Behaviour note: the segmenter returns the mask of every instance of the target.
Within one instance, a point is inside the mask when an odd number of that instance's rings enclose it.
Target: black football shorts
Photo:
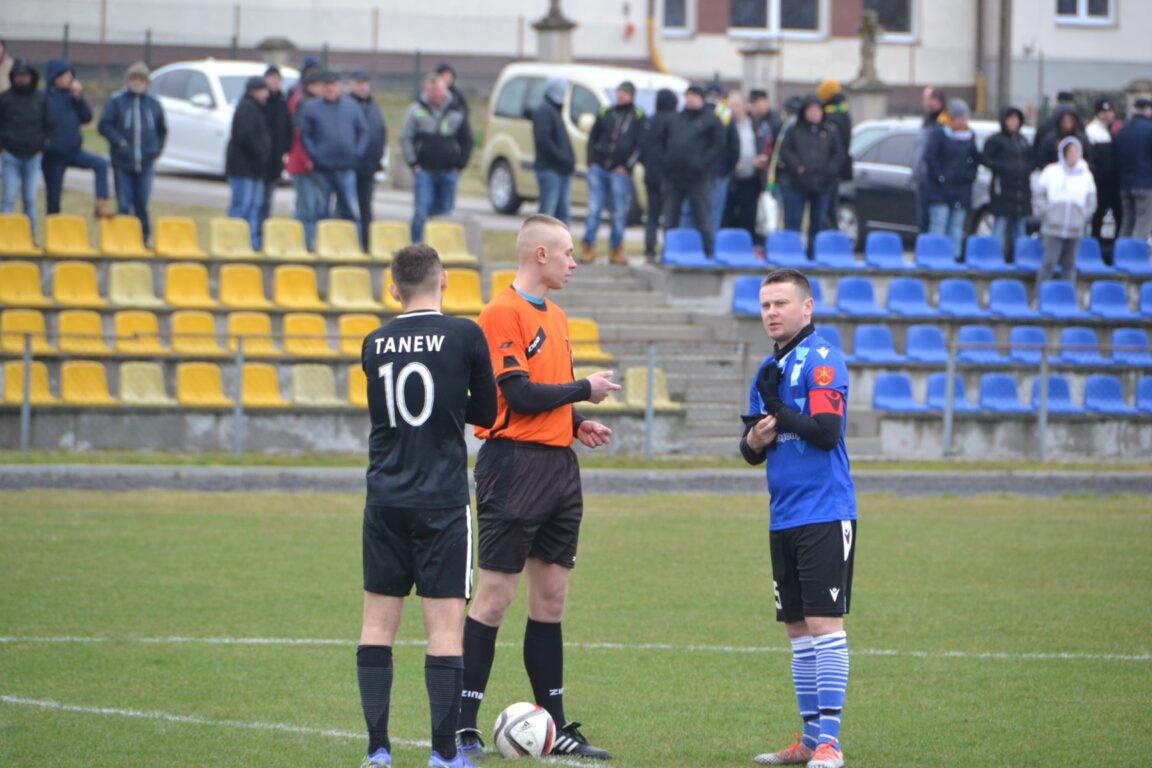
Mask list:
[[[854,561],[856,520],[806,525],[770,532],[770,543],[774,592],[777,622],[799,622],[810,616],[843,616],[849,612]]]
[[[363,578],[365,591],[389,596],[404,597],[409,595],[414,584],[418,596],[430,598],[470,598],[472,585],[472,525],[470,509],[466,506],[443,509],[413,509],[376,506],[367,506],[364,511],[363,530]]]

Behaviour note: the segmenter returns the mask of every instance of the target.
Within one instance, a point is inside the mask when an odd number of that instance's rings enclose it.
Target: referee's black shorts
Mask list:
[[[369,505],[365,507],[363,523],[363,584],[366,591],[387,596],[407,597],[415,584],[417,595],[428,598],[457,598],[470,599],[472,584],[472,523],[468,505],[444,509],[413,509]]]
[[[569,568],[574,568],[583,506],[579,469],[576,454],[569,448],[496,439],[487,441],[480,447],[474,472],[476,488],[480,568],[509,573],[521,573],[528,557]]]
[[[769,532],[777,622],[800,622],[809,616],[824,617],[844,616],[849,612],[854,563],[856,520],[847,520],[806,525]]]

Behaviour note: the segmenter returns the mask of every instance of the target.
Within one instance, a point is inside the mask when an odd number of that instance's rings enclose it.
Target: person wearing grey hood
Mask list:
[[[551,215],[569,225],[570,221],[570,180],[575,167],[575,156],[562,115],[563,104],[568,88],[568,80],[554,76],[547,81],[543,99],[532,115],[533,137],[535,152],[535,172],[539,189],[539,213]]]
[[[957,98],[948,101],[949,123],[933,129],[925,149],[923,161],[924,172],[923,185],[924,194],[929,213],[929,232],[947,236],[951,240],[954,258],[959,261],[963,251],[966,222],[971,205],[972,189],[981,161],[981,155],[968,124],[970,111],[966,102]]]
[[[1033,191],[1033,206],[1041,221],[1040,231],[1043,245],[1043,260],[1036,279],[1037,290],[1044,281],[1052,278],[1056,263],[1060,264],[1060,279],[1075,283],[1075,259],[1078,247],[1097,205],[1097,193],[1095,183],[1087,163],[1082,159],[1083,149],[1079,139],[1069,135],[1058,144],[1059,160],[1045,167],[1036,181]]]

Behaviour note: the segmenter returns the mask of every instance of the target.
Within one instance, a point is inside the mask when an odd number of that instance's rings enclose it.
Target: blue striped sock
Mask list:
[[[817,683],[817,695],[820,718],[820,744],[839,740],[841,715],[849,673],[849,660],[845,631],[813,637]]]
[[[810,748],[815,749],[820,735],[820,727],[816,683],[817,675],[816,656],[811,635],[791,639],[793,652],[792,663],[792,672],[799,710],[803,721],[803,742]]]

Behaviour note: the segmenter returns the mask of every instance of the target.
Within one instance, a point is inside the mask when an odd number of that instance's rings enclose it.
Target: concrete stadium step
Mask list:
[[[669,307],[668,303],[664,297],[650,292],[643,288],[630,289],[626,288],[621,289],[614,286],[606,286],[593,290],[583,289],[571,292],[566,291],[554,296],[558,304],[570,315],[576,315],[580,310],[597,312],[616,307],[633,307],[640,308]]]
[[[699,326],[683,324],[643,323],[622,324],[616,323],[601,323],[600,328],[601,339],[610,341],[616,339],[631,341],[673,341],[680,340],[703,341],[711,338],[711,330]]]

